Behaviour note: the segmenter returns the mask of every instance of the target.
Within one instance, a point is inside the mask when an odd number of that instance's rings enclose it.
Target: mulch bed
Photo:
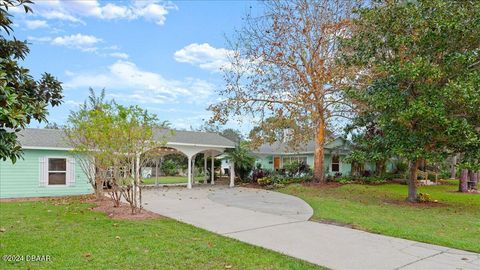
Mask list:
[[[98,201],[93,198],[85,202],[97,204],[96,206],[91,208],[92,211],[101,212],[106,213],[108,217],[117,220],[142,220],[155,219],[164,218],[161,215],[142,209],[140,213],[131,214],[132,212],[129,204],[125,203],[121,203],[119,207],[114,207],[111,199],[105,198],[104,200]]]

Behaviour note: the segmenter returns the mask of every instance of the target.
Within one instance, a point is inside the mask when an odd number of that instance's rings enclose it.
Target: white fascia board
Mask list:
[[[40,150],[60,150],[69,151],[74,150],[73,148],[57,147],[50,147],[32,146],[21,146],[22,149]]]
[[[234,146],[230,146],[216,145],[200,144],[182,143],[172,142],[168,142],[167,141],[166,146],[172,145],[170,146],[192,146],[203,147],[220,148],[235,148]]]

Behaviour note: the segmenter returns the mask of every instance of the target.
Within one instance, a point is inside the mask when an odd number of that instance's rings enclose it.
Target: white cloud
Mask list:
[[[125,53],[117,52],[112,52],[114,53],[110,53],[109,56],[122,59],[128,59],[129,57],[129,55]]]
[[[40,43],[49,42],[53,39],[50,37],[40,37],[28,36],[27,39],[29,41],[38,42]]]
[[[222,68],[228,68],[229,64],[228,57],[233,54],[232,50],[221,48],[216,48],[207,43],[200,44],[196,43],[193,43],[175,52],[174,55],[175,60],[179,62],[188,63],[199,67],[206,70],[218,71]]]
[[[48,25],[47,21],[43,20],[27,20],[25,21],[25,25],[28,29],[32,29],[43,28],[48,27]]]
[[[105,20],[120,19],[126,19],[130,20],[143,18],[148,21],[152,21],[159,25],[163,25],[170,10],[178,8],[173,3],[155,0],[145,1],[135,1],[134,3],[126,5],[122,4],[117,4],[116,2],[108,3],[102,5],[98,0],[71,0],[67,1],[55,0],[43,0],[35,3],[34,14],[47,19],[52,19],[68,21],[78,23],[84,23],[81,18],[86,17],[92,17]],[[15,8],[10,10],[15,13],[23,13],[24,11],[18,8]]]
[[[143,70],[138,67],[132,62],[120,60],[109,66],[105,72],[93,73],[80,73],[76,74],[69,73],[71,78],[64,84],[65,88],[85,88],[92,87],[98,89],[105,88],[111,93],[110,96],[116,99],[128,102],[135,102],[147,104],[160,104],[169,102],[174,103],[184,101],[188,103],[205,102],[213,92],[214,87],[211,83],[195,78],[185,78],[183,81],[167,79],[160,74]]]
[[[56,37],[54,38],[49,42],[53,45],[62,46],[79,49],[83,51],[88,51],[90,52],[95,51],[98,49],[94,46],[98,43],[103,41],[101,39],[91,35],[85,35],[78,33],[76,34]]]

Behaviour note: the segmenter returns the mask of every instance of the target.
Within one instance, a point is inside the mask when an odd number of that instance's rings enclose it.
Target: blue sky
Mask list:
[[[49,121],[64,124],[70,110],[74,110],[88,95],[88,86],[97,89],[106,88],[107,96],[122,104],[137,104],[158,115],[161,120],[168,120],[177,128],[184,129],[195,128],[201,125],[204,119],[208,119],[210,114],[206,109],[207,105],[218,100],[215,90],[223,86],[222,75],[218,69],[226,64],[226,57],[230,52],[226,47],[225,35],[230,36],[236,28],[241,26],[243,16],[251,8],[259,8],[255,2],[235,1],[182,1],[176,2],[154,1],[93,1],[81,0],[75,1],[41,0],[32,6],[34,13],[25,15],[21,10],[13,10],[15,36],[19,39],[27,39],[31,44],[31,51],[23,64],[38,79],[43,72],[51,73],[63,82],[65,99],[61,106],[49,109]],[[41,127],[43,124],[33,123],[31,127]]]

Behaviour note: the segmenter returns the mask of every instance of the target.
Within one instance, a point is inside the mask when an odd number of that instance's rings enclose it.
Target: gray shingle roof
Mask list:
[[[175,144],[186,144],[205,145],[231,148],[235,147],[235,143],[216,133],[185,131],[173,131],[173,133],[165,129],[154,130],[154,139],[161,140],[165,140],[169,143]],[[43,129],[27,128],[19,133],[19,140],[22,147],[31,148],[71,148],[65,137],[64,131],[56,129]]]
[[[310,153],[314,153],[315,146],[315,142],[313,140],[298,146],[300,147],[294,148],[290,147],[287,143],[281,142],[276,142],[272,144],[265,144],[261,145],[258,149],[251,151],[256,154],[265,154],[269,155],[274,154],[289,154]],[[350,150],[350,146],[348,142],[341,138],[337,138],[325,144],[324,149],[329,151],[334,150],[339,150],[343,152],[347,152]]]

